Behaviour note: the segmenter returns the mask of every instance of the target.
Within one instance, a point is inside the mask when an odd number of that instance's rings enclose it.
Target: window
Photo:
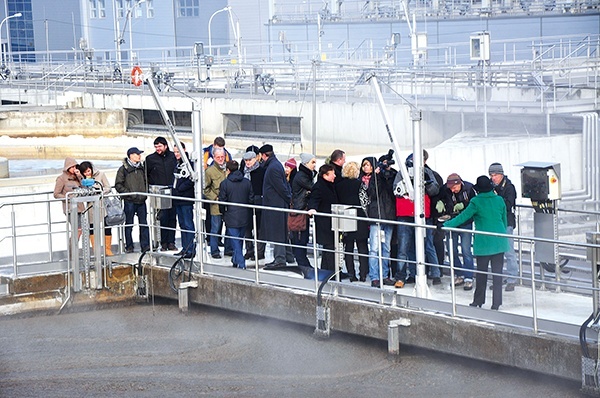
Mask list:
[[[200,12],[199,0],[179,0],[178,17],[198,17]]]
[[[149,18],[154,18],[155,13],[154,12],[153,0],[147,0],[146,3],[146,17]]]
[[[125,16],[125,11],[124,0],[116,0],[117,14],[118,18],[124,18]]]
[[[106,13],[105,0],[89,0],[90,10],[90,18],[93,19],[104,18],[106,17]]]
[[[135,18],[141,18],[142,16],[142,4],[138,4],[140,3],[136,1],[136,2],[134,5],[134,10],[132,16]]]
[[[20,12],[22,16],[7,20],[6,23],[9,29],[10,42],[10,52],[6,41],[1,45],[4,52],[5,59],[11,59],[18,62],[36,62],[34,34],[32,15],[32,8],[30,0],[7,0],[8,15],[13,15]]]

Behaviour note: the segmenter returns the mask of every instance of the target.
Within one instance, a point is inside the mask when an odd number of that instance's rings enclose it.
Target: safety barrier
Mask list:
[[[592,283],[592,273],[586,255],[587,250],[599,250],[600,246],[588,243],[546,239],[517,235],[498,235],[513,238],[517,243],[519,274],[516,278],[519,290],[529,289],[531,296],[528,302],[519,303],[520,317],[517,325],[537,332],[554,332],[548,328],[548,313],[539,314],[540,294],[562,292],[566,300],[571,300],[578,313],[588,313],[592,311],[592,299],[597,300],[598,290]],[[66,265],[67,251],[66,222],[57,199],[44,198],[49,193],[40,193],[40,199],[31,201],[31,197],[7,196],[1,198],[0,211],[0,250],[7,255],[0,259],[0,275],[11,278],[27,275],[69,271]],[[322,293],[382,304],[429,309],[457,317],[480,318],[486,311],[465,313],[464,304],[470,294],[454,287],[453,279],[458,267],[453,256],[449,250],[449,262],[439,266],[451,276],[449,283],[444,277],[444,289],[434,291],[434,297],[413,297],[407,288],[392,290],[386,287],[373,288],[363,283],[348,283],[339,279],[339,273]],[[336,264],[338,271],[343,270],[342,260],[344,253],[342,249],[326,250],[317,246],[314,223],[310,222],[312,242],[307,248],[312,261],[314,274],[309,281],[281,274],[274,277],[265,272],[257,257],[247,263],[251,271],[232,273],[232,267],[211,259],[204,240],[212,234],[204,231],[204,225],[200,211],[195,211],[196,233],[198,239],[194,273],[246,280],[259,284],[271,283],[317,294],[322,277],[318,273],[317,258],[328,250],[337,256]],[[545,275],[535,258],[536,246],[542,243],[556,244],[573,259],[569,269],[572,274],[579,273],[579,277],[569,281],[564,278],[557,282],[549,271]],[[253,225],[256,229],[256,210],[266,210],[289,213],[290,209],[275,209],[267,207],[220,203],[251,208]],[[316,215],[338,219],[367,221],[376,225],[381,220],[360,218],[347,215],[317,213]],[[151,249],[150,256],[162,258],[156,264],[170,267],[175,259],[171,254],[166,261],[163,253]],[[107,258],[110,262],[123,260],[122,226],[118,226],[119,248],[114,258]],[[401,225],[432,230],[433,226],[420,226],[409,223],[389,221],[396,228]],[[384,257],[380,249],[376,258],[380,268],[382,259],[397,262],[396,258]],[[573,326],[554,333],[573,335]],[[218,203],[205,200],[193,200],[199,210],[204,203]],[[151,216],[148,226],[152,229],[160,228]],[[273,242],[261,241],[254,235],[253,242],[255,246],[261,242],[268,245]],[[444,229],[448,231],[465,232],[458,229]],[[440,300],[449,301],[449,305],[440,304]],[[147,194],[159,198],[166,195]],[[472,231],[473,235],[487,233]],[[31,219],[44,221],[31,223]],[[447,235],[447,242],[451,244],[451,238]],[[436,266],[424,262],[423,266]],[[285,242],[286,247],[295,247]],[[486,272],[489,278],[494,273]],[[47,242],[47,246],[41,246],[42,242]],[[362,254],[351,253],[357,257]]]

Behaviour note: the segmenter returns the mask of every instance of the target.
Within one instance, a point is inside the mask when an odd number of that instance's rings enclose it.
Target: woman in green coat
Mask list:
[[[502,302],[502,273],[504,252],[510,250],[507,238],[489,235],[474,234],[473,247],[473,253],[476,258],[477,265],[476,286],[473,302],[469,305],[480,307],[485,303],[488,267],[490,263],[493,275],[493,296],[491,309],[498,310]],[[457,227],[470,219],[474,221],[476,231],[505,234],[507,223],[506,209],[503,198],[495,194],[491,180],[486,176],[479,176],[474,187],[478,194],[470,202],[466,209],[456,217],[444,223],[443,227]]]

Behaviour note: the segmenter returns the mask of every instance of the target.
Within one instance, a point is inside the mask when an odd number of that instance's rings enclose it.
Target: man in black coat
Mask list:
[[[284,167],[274,154],[272,145],[266,144],[261,147],[259,151],[263,161],[263,166],[265,170],[263,186],[263,205],[270,207],[282,209],[289,209],[291,201],[291,190],[285,175]],[[286,248],[283,244],[287,242],[288,231],[287,230],[287,213],[268,210],[264,210],[262,215],[261,226],[262,235],[264,239],[273,243],[274,261],[265,265],[280,266],[286,266]]]
[[[223,204],[219,204],[220,211],[223,215],[228,234],[231,238],[231,243],[233,251],[232,258],[233,266],[244,269],[246,268],[245,259],[243,255],[242,246],[243,239],[249,219],[250,208]],[[252,184],[239,170],[239,164],[235,161],[230,161],[226,163],[227,177],[220,185],[218,198],[219,202],[226,202],[244,204],[248,205],[252,204],[253,196]]]
[[[495,192],[504,199],[507,211],[507,229],[506,234],[513,235],[516,224],[515,212],[516,200],[516,189],[514,185],[504,173],[503,166],[499,163],[492,163],[489,167],[489,174],[493,184]],[[509,276],[507,278],[507,284],[505,290],[506,292],[514,291],[517,280],[519,269],[516,256],[514,249],[514,239],[509,237],[509,242],[511,249],[504,254],[506,261],[506,272]]]
[[[169,186],[172,190],[174,182],[174,175],[177,165],[177,161],[173,152],[169,151],[168,143],[164,137],[159,136],[154,141],[155,152],[146,157],[146,168],[148,184],[150,185]],[[175,244],[176,210],[172,207],[169,209],[160,209],[160,217],[161,235],[160,239],[161,247],[162,251],[173,250],[177,250]]]
[[[317,181],[314,185],[308,202],[309,214],[313,215],[315,212],[331,214],[331,210],[332,204],[338,203],[336,192],[334,186],[334,182],[336,177],[333,165],[329,164],[324,164],[319,169]],[[324,250],[322,253],[321,269],[336,272],[335,259],[335,237],[332,228],[332,221],[331,217],[325,216],[315,216],[317,243],[322,245]]]

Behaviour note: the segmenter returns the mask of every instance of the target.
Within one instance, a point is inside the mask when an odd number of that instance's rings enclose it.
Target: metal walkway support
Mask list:
[[[406,318],[402,318],[390,321],[388,325],[388,353],[392,355],[400,355],[400,326],[407,327],[411,325],[410,319]]]
[[[189,301],[188,288],[198,288],[198,280],[193,280],[195,281],[183,282],[181,283],[178,290],[178,301],[180,312],[187,313],[189,309]]]

